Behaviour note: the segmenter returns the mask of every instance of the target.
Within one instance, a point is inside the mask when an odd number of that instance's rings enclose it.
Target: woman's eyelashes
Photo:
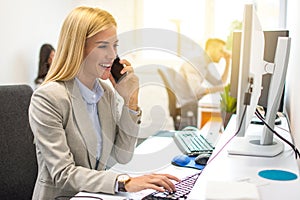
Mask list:
[[[106,48],[110,46],[107,44],[102,44],[97,47],[100,48],[103,49],[101,48]],[[118,44],[113,44],[113,48],[116,49],[118,49],[116,48],[120,45]]]
[[[108,47],[106,46],[108,45],[101,45],[97,47],[103,49]]]

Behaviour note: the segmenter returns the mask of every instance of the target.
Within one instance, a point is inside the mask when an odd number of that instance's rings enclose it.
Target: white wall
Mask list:
[[[75,7],[82,4],[92,6],[97,6],[111,12],[116,19],[119,26],[119,31],[124,31],[131,30],[139,23],[134,15],[135,3],[136,0],[128,0],[124,1],[116,0],[28,0],[24,1],[16,0],[11,0],[7,1],[1,0],[0,3],[0,61],[0,84],[26,83],[33,86],[33,80],[37,74],[38,64],[39,48],[45,42],[50,43],[56,48],[59,33],[62,23],[68,13]]]
[[[33,80],[37,73],[39,49],[42,43],[47,42],[53,44],[55,47],[59,31],[58,31],[65,16],[72,6],[71,1],[62,1],[58,0],[48,1],[31,0],[23,1],[12,0],[10,1],[1,1],[0,6],[0,20],[1,28],[0,39],[1,43],[0,48],[0,53],[1,57],[0,62],[0,84],[13,83],[32,83]]]
[[[300,1],[296,0],[288,0],[287,15],[287,27],[290,31],[290,37],[292,38],[290,55],[288,72],[287,77],[287,89],[286,104],[286,108],[290,118],[292,131],[294,136],[294,138],[298,148],[300,148],[300,102],[300,58],[299,54],[300,50],[300,20],[299,22],[300,16]]]

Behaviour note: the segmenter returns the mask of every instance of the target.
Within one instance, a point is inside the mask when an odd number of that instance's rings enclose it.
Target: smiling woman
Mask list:
[[[116,83],[110,72],[112,64],[117,54],[118,39],[116,33],[116,23],[113,17],[107,12],[98,8],[84,7],[78,7],[73,10],[64,21],[61,31],[56,55],[44,83],[35,91],[31,99],[29,110],[29,119],[32,131],[34,135],[39,169],[34,191],[33,199],[52,199],[63,196],[71,196],[81,191],[111,193],[128,191],[133,192],[148,189],[175,191],[175,187],[171,180],[180,181],[176,177],[166,174],[155,174],[136,177],[131,177],[126,174],[120,174],[106,169],[108,159],[113,159],[117,162],[123,164],[131,160],[137,139],[141,115],[141,111],[138,105],[139,81],[129,61],[125,60],[119,60],[124,66],[121,72],[128,75],[120,82]],[[121,113],[117,112],[116,98],[115,91],[124,99],[124,103]],[[109,79],[116,91],[109,86],[103,81]]]

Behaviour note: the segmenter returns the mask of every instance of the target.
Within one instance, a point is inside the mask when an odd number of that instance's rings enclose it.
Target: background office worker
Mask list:
[[[44,80],[52,63],[55,54],[55,50],[54,48],[51,44],[47,44],[47,43],[41,46],[39,53],[39,61],[38,70],[38,74],[35,80],[34,80],[36,88],[41,85],[41,84]]]
[[[125,66],[121,73],[129,72],[127,76],[117,85],[110,73],[112,63],[116,56],[116,50],[118,43],[116,32],[116,23],[113,17],[107,12],[98,8],[78,7],[73,10],[64,21],[60,35],[56,55],[44,82],[33,94],[29,110],[30,124],[34,135],[39,169],[33,196],[33,199],[53,199],[58,196],[65,195],[74,195],[80,191],[112,193],[119,191],[126,191],[133,192],[148,188],[164,191],[165,190],[176,190],[171,180],[179,181],[176,177],[166,174],[154,174],[135,177],[122,176],[109,170],[105,170],[107,161],[110,156],[120,163],[127,163],[132,157],[138,133],[140,117],[140,110],[138,106],[138,93],[139,81],[128,61],[120,60]],[[111,81],[116,90],[124,99],[124,105],[119,119],[115,99],[114,91],[102,81],[107,79]]]
[[[210,93],[221,92],[223,90],[228,78],[230,67],[231,54],[225,49],[226,42],[222,40],[217,38],[211,38],[206,41],[205,50],[202,55],[198,56],[191,62],[197,66],[193,66],[189,63],[185,63],[180,67],[180,72],[187,81],[194,92],[198,99],[201,99],[203,95]],[[223,57],[225,61],[225,66],[224,70],[221,75],[217,67],[220,67],[220,61]]]

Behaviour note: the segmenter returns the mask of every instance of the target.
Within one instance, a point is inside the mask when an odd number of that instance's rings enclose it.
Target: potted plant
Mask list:
[[[229,84],[224,87],[224,91],[220,94],[221,96],[220,105],[221,113],[224,127],[225,129],[227,125],[231,116],[236,113],[236,109],[237,99],[231,96],[230,95],[230,84]]]

